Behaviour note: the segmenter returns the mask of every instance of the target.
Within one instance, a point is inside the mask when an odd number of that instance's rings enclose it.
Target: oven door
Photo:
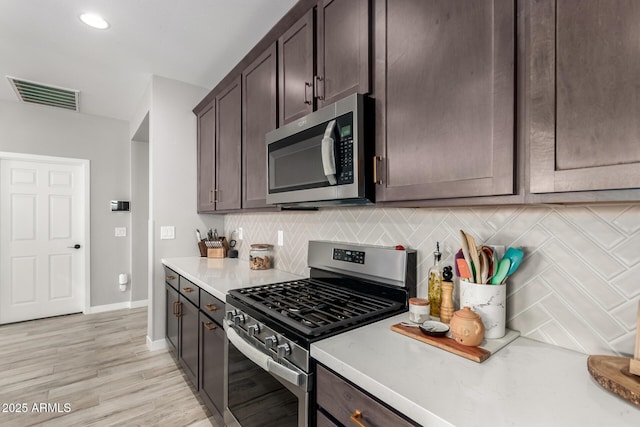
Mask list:
[[[308,375],[302,371],[280,365],[272,358],[254,347],[236,332],[232,327],[225,323],[227,334],[225,357],[225,406],[224,421],[227,426],[258,427],[307,427],[309,423],[309,392],[307,391]]]

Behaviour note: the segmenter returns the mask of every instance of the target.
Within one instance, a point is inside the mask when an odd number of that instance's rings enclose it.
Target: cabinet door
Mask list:
[[[321,0],[318,5],[317,10],[317,76],[315,80],[316,97],[319,107],[332,103],[352,93],[359,93],[366,94],[370,92],[370,53],[369,45],[370,35],[369,0]]]
[[[179,303],[179,293],[169,285],[165,283],[166,301],[166,339],[170,351],[176,356],[178,351],[179,321],[177,304]]]
[[[267,180],[267,161],[265,137],[266,133],[277,128],[277,115],[276,72],[277,66],[276,47],[275,42],[269,49],[252,63],[243,73],[243,101],[242,106],[243,118],[242,122],[243,130],[242,136],[243,176],[243,193],[242,208],[259,208],[268,206],[266,202]]]
[[[216,181],[217,185],[215,192],[216,210],[229,210],[241,208],[241,137],[242,132],[241,123],[242,113],[241,82],[240,75],[236,80],[216,97]]]
[[[180,325],[179,344],[178,348],[179,352],[179,360],[184,371],[196,389],[198,386],[198,347],[199,341],[198,337],[199,331],[199,312],[197,307],[193,305],[190,301],[182,296],[180,296],[180,305],[179,309],[180,317]]]
[[[384,427],[388,426],[401,427],[415,427],[415,424],[382,404],[368,394],[355,387],[322,366],[318,366],[316,375],[317,405],[337,420],[344,425],[354,425],[358,421],[363,425],[371,427]],[[321,418],[317,424],[321,425]],[[357,412],[361,413],[359,418]]]
[[[605,2],[593,0],[543,0],[530,3],[530,83],[530,125],[529,132],[530,154],[530,191],[534,193],[635,188],[640,187],[640,61],[637,48],[640,38],[640,2],[634,1]]]
[[[306,14],[281,36],[278,41],[279,101],[279,125],[284,125],[313,111],[313,83],[314,69],[313,38],[314,34],[313,27],[313,9]]]
[[[215,104],[213,103],[197,117],[198,125],[197,145],[198,163],[198,180],[197,184],[198,200],[198,212],[212,212],[215,208],[214,198],[215,180]]]
[[[211,410],[211,405],[222,415],[224,411],[223,398],[224,370],[224,352],[225,336],[224,329],[219,325],[201,312],[200,315],[200,324],[201,328],[200,333],[200,393]]]
[[[514,2],[509,0],[482,0],[470,2],[423,0],[381,0],[376,2],[376,88],[376,150],[381,159],[377,164],[378,178],[383,181],[376,188],[376,201],[413,200],[513,194],[515,185],[514,120],[514,45],[515,41]]]

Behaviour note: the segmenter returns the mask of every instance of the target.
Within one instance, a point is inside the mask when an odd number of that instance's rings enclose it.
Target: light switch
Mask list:
[[[160,239],[163,240],[171,239],[175,239],[175,227],[173,226],[161,226],[160,229]]]
[[[126,237],[127,233],[127,231],[126,227],[115,227],[115,237]]]

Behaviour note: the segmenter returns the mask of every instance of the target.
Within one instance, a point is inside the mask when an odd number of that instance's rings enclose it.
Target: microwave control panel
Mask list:
[[[337,184],[352,184],[354,181],[354,167],[353,169],[354,156],[353,141],[351,119],[351,113],[346,116],[348,116],[349,124],[345,124],[341,123],[342,117],[338,119],[339,129],[339,142],[336,147],[337,175]]]

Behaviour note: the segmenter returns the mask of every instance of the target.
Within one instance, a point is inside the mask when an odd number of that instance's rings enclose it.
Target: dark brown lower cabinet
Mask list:
[[[179,318],[178,316],[177,309],[179,302],[179,294],[175,289],[168,284],[165,284],[166,300],[166,340],[170,351],[177,359],[178,353]]]
[[[178,359],[185,373],[197,390],[198,384],[198,373],[199,317],[199,309],[184,296],[180,295],[179,310],[180,323],[179,334]]]
[[[386,406],[364,391],[358,388],[322,366],[318,364],[316,380],[317,388],[318,426],[334,426],[332,419],[343,425],[365,425],[369,427],[385,427],[389,426],[400,427],[414,427],[419,425],[414,423],[392,409]]]
[[[223,327],[210,318],[201,311],[200,316],[200,371],[199,384],[200,394],[206,405],[215,416],[216,410],[221,417],[224,411],[223,396],[224,372],[224,355],[225,333]]]

